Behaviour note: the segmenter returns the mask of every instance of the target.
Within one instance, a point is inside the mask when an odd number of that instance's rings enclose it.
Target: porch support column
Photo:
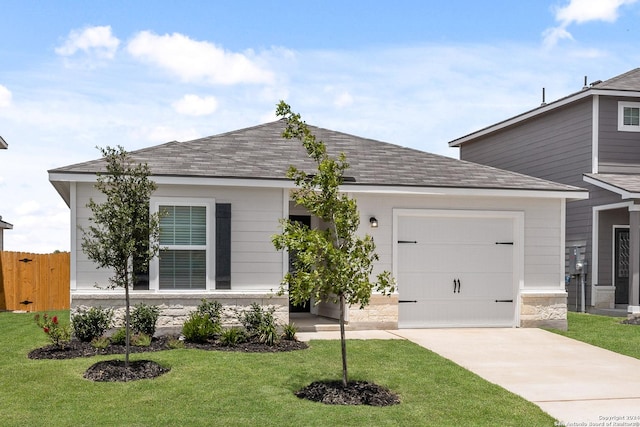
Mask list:
[[[629,283],[629,305],[637,306],[640,305],[640,205],[635,204],[629,207],[630,224],[629,243],[629,274],[630,278]]]

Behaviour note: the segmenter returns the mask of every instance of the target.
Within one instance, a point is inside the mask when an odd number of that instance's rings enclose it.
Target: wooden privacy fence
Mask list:
[[[0,251],[0,310],[22,310],[34,312],[39,311],[68,309],[70,305],[70,254],[66,252],[47,254],[35,254],[20,252],[12,252]]]

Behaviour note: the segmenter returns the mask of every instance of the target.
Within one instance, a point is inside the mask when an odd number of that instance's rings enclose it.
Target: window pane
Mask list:
[[[624,107],[623,115],[623,119],[624,125],[631,126],[640,126],[640,108],[634,107]]]
[[[165,213],[160,222],[160,245],[206,245],[206,207],[202,206],[160,206],[160,211]]]
[[[159,268],[160,284],[159,282],[160,289],[206,289],[206,251],[202,250],[165,250],[160,252]]]

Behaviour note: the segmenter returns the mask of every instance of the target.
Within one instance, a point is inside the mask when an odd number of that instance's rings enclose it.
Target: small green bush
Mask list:
[[[170,349],[180,349],[185,348],[185,344],[184,341],[173,337],[168,340],[167,345]]]
[[[221,322],[222,304],[217,301],[207,301],[206,299],[202,299],[201,304],[197,307],[196,312],[202,315],[208,315],[211,322],[219,325]]]
[[[133,346],[142,347],[148,347],[150,346],[152,341],[152,337],[149,335],[142,333],[137,333],[131,337],[131,343]]]
[[[92,340],[91,341],[91,346],[94,348],[99,349],[103,349],[108,347],[110,343],[110,339],[108,337],[102,336],[101,337],[97,337]]]
[[[224,329],[220,335],[220,344],[227,346],[234,346],[241,343],[246,341],[246,336],[244,330],[240,328],[236,327],[232,327],[230,328]]]
[[[260,342],[268,345],[273,346],[278,340],[278,336],[277,327],[274,322],[267,322],[262,324],[261,324],[258,330],[258,337]]]
[[[69,324],[62,324],[59,320],[57,316],[50,316],[46,313],[41,317],[39,313],[35,315],[34,319],[38,325],[48,337],[52,344],[58,347],[64,347],[64,345],[70,341],[71,335]]]
[[[276,328],[275,320],[273,314],[275,310],[273,307],[266,310],[258,303],[252,303],[248,310],[240,314],[239,320],[245,329],[248,335],[253,337],[261,334],[259,333],[267,329]]]
[[[289,323],[283,327],[283,333],[282,337],[286,340],[293,341],[297,340],[296,339],[297,328],[294,323]]]
[[[89,309],[79,308],[76,313],[72,316],[71,323],[74,335],[79,340],[83,342],[90,342],[96,338],[101,337],[110,326],[113,318],[113,309],[109,308],[105,309],[101,307],[90,307]]]
[[[130,325],[132,330],[136,333],[140,333],[148,335],[151,337],[155,334],[156,325],[160,312],[159,307],[142,303],[135,305],[130,316]]]
[[[218,331],[210,319],[208,314],[203,315],[193,311],[182,327],[182,334],[188,342],[203,343],[215,336]]]
[[[117,330],[110,338],[111,342],[116,345],[125,345],[126,343],[126,329],[127,328],[123,327]]]

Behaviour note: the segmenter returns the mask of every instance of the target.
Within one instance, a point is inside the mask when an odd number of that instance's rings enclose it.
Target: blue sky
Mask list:
[[[639,66],[640,1],[616,0],[377,1],[238,1],[233,2],[107,1],[80,2],[73,1],[3,2],[0,34],[0,134],[10,146],[0,152],[0,215],[15,228],[5,232],[5,250],[44,252],[69,249],[69,210],[48,181],[47,170],[99,157],[96,146],[119,145],[132,150],[174,140],[187,140],[273,121],[276,102],[286,99],[307,123],[454,157],[458,155],[446,142],[540,105],[543,86],[547,103],[581,89],[586,75],[589,81],[604,80]]]

